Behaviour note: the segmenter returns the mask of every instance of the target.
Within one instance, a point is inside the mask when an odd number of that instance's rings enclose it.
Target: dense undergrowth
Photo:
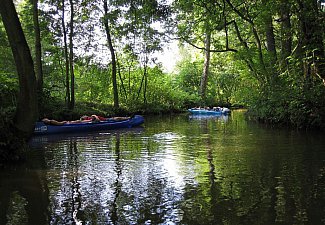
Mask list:
[[[259,96],[252,100],[247,115],[251,118],[260,122],[272,124],[277,124],[290,127],[297,129],[325,129],[325,88],[322,84],[312,85],[312,88],[301,85],[295,85],[290,89],[286,88],[290,85],[289,84],[280,86],[276,88],[272,89],[272,91],[259,93]]]
[[[1,108],[0,113],[0,167],[4,162],[8,163],[12,163],[22,161],[24,158],[24,154],[27,148],[28,148],[26,143],[23,139],[16,135],[18,133],[15,130],[13,122],[14,121],[13,117],[14,113],[12,106],[8,108]]]
[[[256,94],[252,92],[247,113],[248,118],[264,123],[273,124],[290,127],[297,129],[325,129],[325,92],[325,88],[321,85],[315,85],[312,89],[296,88],[288,90],[285,85],[279,85],[277,89],[262,92],[257,90]],[[213,98],[207,99],[206,103],[202,103],[198,98],[188,96],[178,95],[164,103],[154,102],[145,104],[141,103],[124,106],[123,104],[116,110],[113,105],[93,102],[76,102],[75,106],[73,110],[68,109],[64,100],[48,95],[42,101],[39,116],[39,120],[46,117],[51,119],[62,120],[74,120],[78,119],[83,115],[90,115],[94,114],[106,117],[115,116],[131,116],[135,114],[140,114],[144,115],[153,114],[163,114],[184,112],[187,108],[204,104],[206,106],[214,106],[218,105],[236,108],[234,104],[214,101]],[[13,162],[23,160],[24,151],[28,148],[25,142],[19,137],[15,136],[14,123],[14,116],[15,108],[12,104],[16,101],[9,101],[3,94],[1,97],[3,103],[0,112],[0,166],[2,162]]]

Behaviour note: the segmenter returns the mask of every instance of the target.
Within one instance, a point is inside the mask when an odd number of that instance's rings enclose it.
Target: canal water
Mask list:
[[[245,120],[244,111],[234,111],[230,116],[218,117],[199,117],[184,115],[146,117],[143,127],[124,130],[80,134],[43,136],[34,137],[30,143],[31,148],[25,164],[0,170],[0,224],[168,224],[186,224],[190,225],[219,224],[325,224],[325,134],[319,132],[301,131],[270,127]]]

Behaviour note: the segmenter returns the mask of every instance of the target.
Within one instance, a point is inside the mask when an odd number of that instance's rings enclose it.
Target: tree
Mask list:
[[[247,33],[247,30],[239,30],[237,24],[235,20],[235,28],[238,38],[247,52],[254,50],[254,55],[247,55],[244,57],[254,57],[257,55],[258,65],[254,64],[252,58],[249,59],[250,64],[249,65],[252,69],[256,71],[256,75],[260,77],[261,84],[268,84],[269,76],[268,70],[267,70],[265,62],[265,57],[263,54],[263,47],[261,39],[261,35],[259,34],[255,20],[256,17],[254,16],[255,12],[254,9],[257,8],[256,3],[245,2],[238,7],[235,6],[231,0],[225,0],[231,9],[235,14],[237,16],[241,19],[243,24],[247,24],[251,31],[248,35],[253,37],[255,39],[251,40],[256,44],[252,46],[254,47],[249,47],[248,43],[242,37],[241,32]],[[268,17],[265,18],[269,19]],[[249,38],[244,38],[247,39]]]
[[[33,8],[33,18],[35,41],[35,69],[37,84],[38,93],[41,95],[43,87],[43,78],[42,59],[41,41],[40,28],[39,21],[38,4],[38,0],[32,0]]]
[[[280,70],[281,72],[285,71],[286,68],[289,63],[288,58],[290,55],[292,51],[292,39],[293,37],[292,32],[291,19],[290,4],[288,0],[280,0],[279,7],[279,11],[280,19],[279,17],[280,29],[281,40],[280,43]]]
[[[70,74],[69,65],[70,65],[69,61],[69,57],[67,39],[67,32],[65,24],[65,0],[62,0],[62,12],[61,21],[63,36],[64,53],[65,63],[65,78],[66,96],[66,103],[68,108],[69,108],[71,104],[70,85]]]
[[[276,47],[274,30],[272,12],[272,7],[270,6],[266,8],[268,9],[266,11],[265,9],[262,18],[263,16],[263,18],[265,30],[266,42],[266,47],[270,60],[269,59],[270,63],[269,69],[270,68],[272,69],[272,75],[276,74],[274,69],[271,68],[274,68],[276,67],[277,55]],[[271,4],[267,2],[269,1],[263,0],[262,3],[264,5]]]
[[[206,91],[208,78],[209,72],[211,48],[211,33],[209,28],[207,26],[205,35],[206,37],[205,41],[204,58],[203,73],[201,77],[200,90],[201,99],[204,100],[205,100],[206,96]]]
[[[151,27],[153,23],[167,17],[167,11],[165,6],[158,1],[154,0],[137,1],[127,0],[121,1],[111,0],[108,7],[108,1],[104,0],[104,23],[108,46],[110,50],[110,57],[112,68],[112,76],[114,100],[115,108],[119,103],[119,94],[124,95],[127,91],[123,83],[122,77],[123,71],[123,66],[119,66],[118,74],[120,78],[120,82],[124,92],[118,93],[117,69],[116,68],[117,64],[116,53],[122,51],[121,53],[134,55],[131,60],[133,66],[132,70],[136,71],[140,65],[143,69],[143,73],[138,91],[136,91],[137,95],[136,100],[142,93],[144,105],[147,101],[148,69],[151,62],[154,62],[153,52],[161,50],[160,41],[162,36],[159,31]],[[117,46],[113,46],[114,43],[119,43]],[[129,93],[131,96],[133,93]]]
[[[75,86],[74,67],[74,50],[73,52],[74,45],[73,41],[74,33],[74,4],[73,0],[69,0],[70,2],[70,26],[69,45],[69,57],[70,69],[71,87],[71,97],[70,99],[71,101],[68,107],[69,109],[73,110],[75,105]]]
[[[108,21],[109,21],[108,9],[107,0],[104,0],[104,24],[107,37],[107,42],[110,50],[112,63],[112,80],[113,84],[114,102],[114,106],[115,108],[119,108],[118,92],[117,81],[117,66],[115,52],[112,41],[111,33]]]
[[[19,91],[18,102],[15,115],[15,128],[17,129],[18,135],[27,138],[33,133],[33,129],[38,115],[37,86],[34,69],[34,66],[32,58],[27,42],[20,23],[14,4],[12,0],[3,0],[1,3],[0,11],[2,18],[7,34],[14,58],[19,79]]]
[[[299,31],[299,52],[301,55],[297,56],[303,59],[304,76],[308,78],[312,75],[317,75],[323,80],[325,85],[325,63],[324,40],[324,14],[322,17],[320,10],[317,0],[305,0],[307,1],[296,0],[297,2],[299,13],[298,15],[300,28]]]
[[[226,6],[225,1],[207,1],[209,0],[201,1],[192,1],[178,0],[174,2],[174,7],[177,13],[178,33],[180,40],[189,44],[197,49],[202,50],[204,54],[204,62],[203,71],[201,76],[200,89],[200,95],[202,100],[205,100],[206,91],[209,73],[211,53],[230,52],[236,52],[237,50],[230,47],[229,42],[228,30],[229,22],[227,21]]]

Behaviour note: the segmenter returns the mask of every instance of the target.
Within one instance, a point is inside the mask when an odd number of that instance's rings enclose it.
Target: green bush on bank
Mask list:
[[[14,122],[13,115],[14,117],[15,108],[13,107],[5,107],[0,109],[0,115],[0,167],[5,161],[6,163],[11,162],[16,162],[20,161],[24,159],[24,154],[27,148],[27,147],[26,143],[22,141],[19,137],[15,135],[14,124],[13,120]]]
[[[289,90],[282,88],[273,89],[272,91],[261,93],[258,97],[252,98],[256,101],[252,101],[249,107],[248,115],[252,118],[254,118],[259,121],[267,123],[284,125],[293,127],[299,129],[325,129],[325,100],[323,96],[325,95],[325,88],[320,84],[306,90],[302,87],[296,87]]]

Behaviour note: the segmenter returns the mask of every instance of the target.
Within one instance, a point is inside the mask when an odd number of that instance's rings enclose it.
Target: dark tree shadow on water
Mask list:
[[[78,174],[79,172],[79,167],[80,167],[78,158],[79,156],[79,152],[77,146],[77,142],[75,141],[70,140],[69,157],[70,164],[71,166],[71,177],[70,181],[71,185],[71,203],[72,211],[71,209],[72,214],[71,216],[75,224],[81,224],[85,218],[84,219],[83,212],[81,209],[82,195],[81,197],[79,178]]]
[[[118,224],[119,219],[118,214],[118,208],[117,201],[121,192],[121,188],[122,184],[121,183],[120,178],[122,174],[122,167],[120,159],[121,155],[120,154],[120,135],[118,134],[116,134],[115,151],[115,165],[116,179],[114,183],[115,190],[114,191],[114,196],[115,194],[111,208],[111,219],[113,223],[114,224]]]
[[[44,224],[49,224],[49,192],[46,180],[46,174],[39,168],[34,168],[39,166],[42,168],[40,164],[45,163],[43,154],[43,156],[38,157],[37,162],[27,163],[23,165],[16,165],[6,169],[0,170],[0,224],[12,223],[11,219],[18,220],[16,215],[24,215],[20,219],[31,225]]]

